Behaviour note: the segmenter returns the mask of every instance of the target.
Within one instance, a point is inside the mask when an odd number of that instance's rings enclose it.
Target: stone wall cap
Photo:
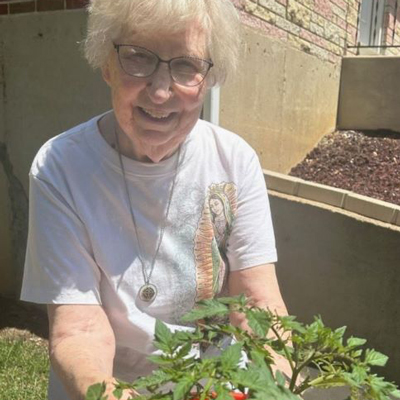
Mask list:
[[[263,169],[263,171],[268,189],[281,193],[292,195],[303,199],[310,200],[336,207],[383,222],[395,225],[400,226],[400,206],[387,202],[362,195],[357,194],[350,191],[304,180],[284,174]]]

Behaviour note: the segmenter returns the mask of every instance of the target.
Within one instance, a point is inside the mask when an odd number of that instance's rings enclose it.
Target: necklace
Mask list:
[[[141,300],[148,303],[152,302],[156,298],[158,291],[156,286],[150,282],[151,277],[153,272],[155,263],[160,247],[165,230],[166,222],[168,219],[169,212],[179,168],[181,147],[179,146],[174,176],[169,194],[167,206],[164,218],[161,225],[161,228],[155,252],[149,267],[147,270],[142,253],[135,216],[133,210],[130,194],[129,193],[125,170],[121,154],[118,136],[116,129],[114,129],[115,138],[118,156],[119,156],[119,161],[122,172],[124,185],[128,201],[131,218],[135,231],[137,243],[138,257],[141,264],[144,283],[140,288],[138,295]]]

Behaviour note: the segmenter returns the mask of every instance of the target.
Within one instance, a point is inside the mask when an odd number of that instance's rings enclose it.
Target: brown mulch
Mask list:
[[[37,306],[27,303],[11,299],[0,297],[0,338],[22,338],[36,342],[40,344],[46,345],[48,337],[48,324],[47,315],[45,311]]]
[[[325,136],[315,148],[307,155],[305,159],[291,170],[288,175],[346,190],[395,204],[400,205],[400,133],[388,131],[366,131],[362,132],[349,130],[351,131],[339,131]]]

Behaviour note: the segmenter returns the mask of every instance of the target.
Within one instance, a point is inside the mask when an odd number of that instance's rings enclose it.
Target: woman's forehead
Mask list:
[[[204,58],[208,56],[208,36],[205,31],[195,24],[189,24],[186,28],[176,31],[171,31],[171,30],[163,32],[159,31],[155,32],[139,32],[132,30],[128,33],[123,34],[117,41],[121,44],[132,44],[144,47],[162,56],[164,53],[169,57],[184,55],[189,55]]]

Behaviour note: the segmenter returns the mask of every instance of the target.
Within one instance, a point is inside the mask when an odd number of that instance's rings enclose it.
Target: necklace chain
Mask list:
[[[157,258],[162,241],[169,214],[171,204],[180,162],[181,145],[178,148],[177,160],[174,175],[169,194],[167,206],[164,218],[161,225],[161,228],[155,252],[151,262],[149,271],[147,274],[146,265],[144,260],[135,216],[133,210],[132,203],[128,187],[124,164],[122,158],[117,130],[114,128],[115,139],[119,161],[122,172],[124,185],[129,205],[129,209],[136,236],[138,252],[138,257],[141,264],[144,283],[139,292],[139,295],[143,301],[150,302],[154,300],[157,294],[157,289],[150,281],[154,269],[156,258]]]

